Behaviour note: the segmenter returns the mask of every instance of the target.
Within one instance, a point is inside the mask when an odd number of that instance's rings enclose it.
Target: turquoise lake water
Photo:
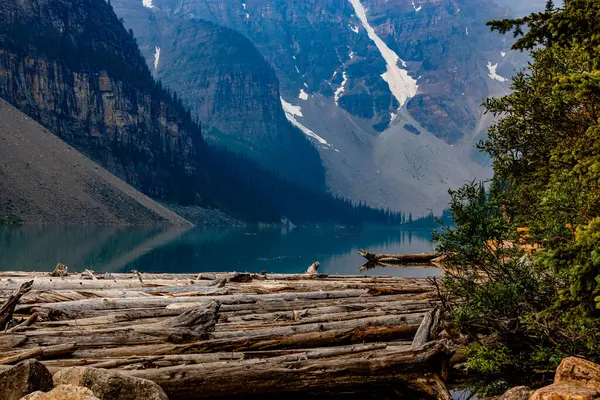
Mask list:
[[[332,274],[359,274],[358,268],[363,264],[363,258],[357,253],[360,248],[379,253],[419,253],[432,251],[431,231],[411,231],[395,229],[324,229],[305,228],[283,229],[277,228],[211,229],[197,228],[187,230],[129,227],[97,227],[1,226],[0,231],[0,270],[51,271],[59,261],[68,266],[70,271],[79,271],[91,269],[97,272],[124,272],[134,269],[146,272],[210,272],[231,271],[246,272],[301,273],[316,260],[321,264],[320,272]],[[386,268],[371,270],[366,274],[414,277],[438,275],[437,269],[409,268]]]

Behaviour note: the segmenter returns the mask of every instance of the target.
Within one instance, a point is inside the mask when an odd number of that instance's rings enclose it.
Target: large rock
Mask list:
[[[498,400],[529,400],[530,396],[534,393],[534,391],[525,386],[520,386],[509,389],[506,393],[501,396],[496,399]]]
[[[30,394],[22,398],[21,400],[101,400],[94,396],[92,391],[88,388],[69,385],[59,385],[49,392],[46,393],[38,391]]]
[[[162,388],[155,383],[151,381],[144,379],[132,377],[112,371],[87,367],[72,367],[61,370],[53,376],[55,384],[73,385],[85,387],[89,388],[93,393],[97,397],[101,400],[169,400]]]
[[[600,393],[600,365],[594,363],[577,357],[568,357],[563,360],[556,371],[554,383],[575,383],[579,385],[585,386],[594,390]]]
[[[556,383],[538,390],[531,396],[530,400],[596,400],[600,394],[599,392],[591,388],[574,383],[566,382]]]
[[[51,390],[53,386],[53,381],[52,376],[46,367],[36,360],[26,360],[5,371],[0,374],[0,400],[18,400],[31,393],[37,391],[45,392]]]

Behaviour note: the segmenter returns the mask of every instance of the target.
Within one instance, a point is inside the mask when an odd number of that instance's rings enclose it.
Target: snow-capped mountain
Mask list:
[[[510,77],[523,61],[520,55],[509,51],[511,39],[491,32],[485,25],[486,20],[508,17],[510,10],[489,0],[250,0],[223,1],[218,0],[112,0],[115,10],[134,33],[156,76],[179,93],[197,115],[208,122],[207,131],[219,142],[262,159],[278,159],[265,165],[274,169],[286,160],[278,156],[282,141],[290,136],[288,126],[295,126],[318,150],[326,171],[326,184],[334,194],[375,205],[421,214],[431,211],[438,212],[447,205],[447,190],[469,180],[489,176],[489,167],[480,162],[473,145],[485,132],[492,118],[483,114],[481,103],[485,97],[507,93]],[[296,164],[310,153],[298,146]],[[201,33],[209,21],[219,34]],[[284,115],[289,124],[280,121]]]

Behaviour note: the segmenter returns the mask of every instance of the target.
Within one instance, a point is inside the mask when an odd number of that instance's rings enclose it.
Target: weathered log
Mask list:
[[[17,354],[0,359],[0,364],[7,365],[15,364],[28,359],[38,359],[63,355],[70,354],[76,349],[76,343],[68,343],[60,345],[44,347],[39,347],[21,352]]]
[[[160,322],[148,324],[137,324],[98,329],[81,329],[81,327],[71,330],[48,330],[38,329],[14,336],[26,336],[28,346],[52,346],[67,343],[75,340],[80,348],[89,347],[145,344],[158,343],[184,343],[206,339],[209,333],[213,331],[218,318],[219,302],[211,301],[200,306],[186,311],[180,315]]]
[[[62,277],[68,275],[68,267],[65,265],[61,263],[58,263],[55,268],[53,272],[51,273],[50,274],[51,277]]]
[[[440,307],[436,306],[434,310],[433,319],[432,325],[431,325],[429,333],[429,339],[432,340],[438,340],[439,338],[440,327],[442,320],[442,311]]]
[[[7,330],[9,333],[22,331],[23,330],[29,327],[38,320],[39,316],[39,314],[37,313],[33,313],[32,315],[23,322],[22,323]]]
[[[212,301],[205,306],[191,309],[184,312],[180,315],[169,319],[163,322],[139,326],[135,328],[138,332],[165,337],[166,341],[174,343],[181,343],[204,339],[208,338],[209,334],[215,330],[215,325],[219,318],[219,313],[220,303],[216,301]]]
[[[429,340],[430,332],[434,317],[435,310],[431,310],[424,314],[424,318],[422,320],[418,330],[414,337],[412,345],[412,349],[415,350],[421,347],[426,344]]]
[[[15,309],[21,297],[32,289],[33,281],[27,281],[22,284],[4,303],[0,308],[0,332],[6,329],[8,324],[12,319]]]
[[[317,274],[320,263],[317,261],[312,264],[309,267],[306,272],[308,274]]]
[[[78,350],[73,356],[79,358],[100,358],[181,354],[189,354],[219,352],[240,352],[273,350],[314,348],[357,344],[362,343],[385,342],[412,338],[418,328],[418,325],[406,325],[404,326],[384,326],[316,332],[286,336],[267,335],[244,338],[209,340],[195,343],[180,345],[168,344],[131,346],[111,348],[91,348]]]
[[[351,329],[362,328],[373,326],[390,326],[419,325],[423,317],[423,313],[414,313],[403,315],[389,315],[345,321],[322,323],[313,323],[289,326],[261,328],[246,330],[239,330],[215,332],[211,335],[214,339],[231,338],[238,338],[242,337],[271,335],[286,336],[303,333],[318,332],[323,332],[331,330]]]
[[[368,252],[360,248],[359,254],[371,262],[375,262],[389,264],[393,265],[396,264],[402,265],[403,264],[427,264],[438,257],[439,257],[439,254],[428,253],[420,254],[379,254]]]
[[[310,359],[290,362],[285,359],[268,359],[258,363],[251,360],[245,360],[214,364],[203,364],[151,369],[125,371],[130,375],[151,380],[159,384],[172,400],[196,399],[228,395],[240,396],[289,391],[306,391],[321,388],[337,389],[381,382],[401,381],[410,382],[414,380],[413,374],[425,371],[430,363],[441,355],[440,348],[434,347],[416,355],[411,351],[391,351],[386,350],[373,351],[369,357],[359,355],[333,359]]]
[[[197,305],[199,301],[205,303],[216,300],[223,304],[255,303],[259,301],[284,300],[307,299],[327,299],[357,297],[368,295],[368,290],[360,289],[353,290],[345,290],[325,292],[279,293],[274,294],[256,295],[249,294],[245,295],[214,296],[192,297],[156,297],[134,298],[103,299],[99,301],[96,299],[91,299],[72,301],[57,303],[46,303],[30,305],[25,305],[18,308],[23,311],[37,311],[44,314],[48,314],[52,312],[62,314],[67,317],[72,312],[76,313],[85,310],[112,310],[134,308],[164,307],[174,303],[193,303]]]

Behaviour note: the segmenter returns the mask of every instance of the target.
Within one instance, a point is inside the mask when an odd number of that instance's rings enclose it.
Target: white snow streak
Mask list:
[[[336,90],[334,94],[335,104],[338,105],[339,98],[340,98],[342,94],[345,90],[345,85],[347,82],[347,76],[346,72],[343,72],[343,80],[340,87],[337,89]]]
[[[497,74],[496,69],[497,71],[498,63],[494,64],[493,66],[489,60],[487,65],[489,72],[488,76],[492,79],[500,82],[504,82],[508,80],[507,79]]]
[[[158,66],[160,57],[160,53],[161,51],[160,47],[156,46],[155,45],[154,63],[154,69],[156,70]]]
[[[295,117],[303,117],[302,111],[300,106],[295,106],[287,102],[281,97],[281,103],[285,113],[286,117],[293,125],[297,127],[306,135],[316,140],[320,143],[324,145],[330,146],[327,141],[300,123]]]
[[[249,19],[250,18],[250,14],[248,13],[246,13],[246,19]]]
[[[466,36],[467,35],[469,35],[469,30],[467,26],[465,29]]]
[[[297,65],[295,65],[295,66],[296,71],[299,75],[300,73],[299,69]]]
[[[246,3],[242,3],[242,6],[244,10],[246,10],[246,6],[247,8]]]
[[[506,52],[502,51],[501,53],[501,57],[505,57],[506,56]]]
[[[350,24],[348,25],[351,30],[355,33],[359,33],[359,28],[357,26],[351,25]]]
[[[417,12],[418,12],[422,10],[422,5],[420,5],[417,7],[414,2],[413,0],[412,3],[413,7],[416,13]]]
[[[142,3],[144,7],[152,9],[153,7],[154,9],[153,3],[152,5],[152,0],[142,0]]]
[[[398,101],[401,107],[412,97],[416,95],[418,87],[417,82],[403,69],[398,66],[399,60],[404,66],[404,63],[395,52],[394,52],[378,37],[374,30],[370,25],[367,18],[365,10],[359,0],[349,0],[353,6],[357,16],[366,30],[370,39],[375,43],[382,56],[386,62],[387,66],[387,71],[381,76],[388,84],[393,95]]]
[[[298,99],[304,100],[308,100],[308,94],[303,90],[305,89],[301,89],[298,97],[300,98]]]

